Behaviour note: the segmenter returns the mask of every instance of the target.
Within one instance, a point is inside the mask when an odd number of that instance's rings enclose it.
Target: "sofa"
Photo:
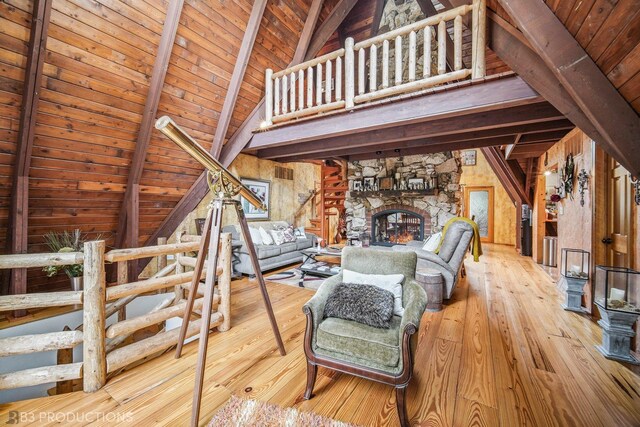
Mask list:
[[[464,259],[474,234],[473,227],[468,223],[464,221],[455,221],[452,222],[443,238],[440,250],[437,254],[433,252],[422,250],[423,242],[416,241],[410,242],[406,245],[396,245],[391,248],[395,251],[415,251],[418,257],[417,268],[429,268],[437,270],[442,274],[444,281],[444,287],[443,298],[450,299],[456,286],[461,268],[462,268]]]
[[[302,258],[302,250],[310,248],[315,245],[317,240],[316,236],[310,233],[305,233],[304,238],[299,238],[294,242],[284,243],[280,245],[274,245],[254,244],[261,271],[273,269],[297,262],[301,262]],[[223,231],[231,234],[234,241],[243,245],[234,250],[234,256],[236,260],[234,267],[236,272],[253,276],[255,274],[246,244],[242,239],[239,224],[224,226]],[[275,229],[288,226],[287,222],[283,221],[261,221],[257,222],[248,222],[250,228],[258,229],[262,227],[268,232]]]

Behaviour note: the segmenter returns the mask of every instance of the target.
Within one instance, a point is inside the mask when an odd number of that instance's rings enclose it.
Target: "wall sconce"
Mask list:
[[[631,183],[634,187],[635,191],[634,200],[636,205],[640,205],[640,179],[636,178],[634,180],[633,176],[630,181],[631,181]]]
[[[581,169],[578,175],[578,183],[579,185],[578,190],[580,194],[580,205],[584,207],[584,194],[587,188],[588,180],[589,177],[587,172],[585,169]]]

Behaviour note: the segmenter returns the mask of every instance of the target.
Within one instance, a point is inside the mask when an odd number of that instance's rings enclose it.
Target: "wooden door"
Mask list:
[[[473,217],[479,227],[481,240],[483,242],[493,242],[493,237],[494,193],[494,188],[491,186],[471,186],[465,188],[465,210],[464,215],[469,218]]]
[[[631,267],[631,230],[632,198],[629,172],[621,166],[615,160],[610,159],[608,163],[609,188],[608,193],[609,197],[608,212],[607,236],[603,241],[607,246],[607,264],[620,267]]]

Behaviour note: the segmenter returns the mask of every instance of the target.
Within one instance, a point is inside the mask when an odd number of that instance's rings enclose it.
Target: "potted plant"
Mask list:
[[[62,232],[51,232],[44,235],[44,238],[50,250],[53,252],[65,253],[70,252],[82,252],[84,247],[85,237],[78,228],[70,232],[66,231]],[[42,268],[49,278],[57,274],[60,270],[64,271],[70,279],[72,290],[77,291],[83,289],[83,264],[72,264],[74,265],[54,266],[47,266]]]

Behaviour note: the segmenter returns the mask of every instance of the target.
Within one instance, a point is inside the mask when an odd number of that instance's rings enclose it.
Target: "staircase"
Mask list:
[[[337,218],[344,212],[344,202],[348,186],[346,178],[346,163],[342,164],[331,160],[325,160],[321,166],[321,175],[320,186],[315,203],[315,211],[316,217],[309,221],[313,225],[306,230],[315,234],[323,239],[330,244],[335,243],[335,235],[329,236],[330,232],[330,217],[334,216]]]

